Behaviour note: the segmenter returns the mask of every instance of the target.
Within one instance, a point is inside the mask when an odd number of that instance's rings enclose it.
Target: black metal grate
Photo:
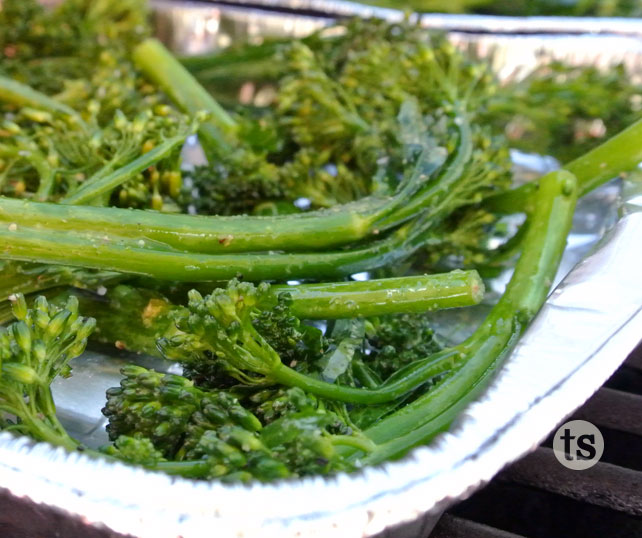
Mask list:
[[[554,457],[551,438],[547,439],[539,449],[503,471],[486,487],[467,500],[450,509],[441,519],[429,537],[431,538],[642,538],[642,344],[609,380],[572,418],[587,420],[599,427],[604,437],[605,449],[601,461],[587,471],[573,471],[561,466]]]

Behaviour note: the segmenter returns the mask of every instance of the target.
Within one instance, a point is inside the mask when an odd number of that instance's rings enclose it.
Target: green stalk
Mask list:
[[[290,286],[272,286],[265,308],[275,304],[279,293],[288,292],[292,298],[290,308],[293,314],[303,319],[332,319],[357,316],[373,316],[398,313],[416,312],[476,304],[482,299],[483,283],[475,271],[454,271],[447,274],[384,279],[361,282],[344,282]],[[158,292],[124,285],[119,285],[109,290],[105,297],[69,290],[56,297],[56,303],[66,303],[70,294],[77,295],[81,312],[97,320],[97,326],[93,336],[97,341],[114,344],[117,340],[124,349],[159,356],[156,343],[159,338],[170,338],[179,333],[171,314],[179,308]],[[0,309],[0,323],[3,318]],[[369,387],[375,388],[380,382]]]
[[[0,271],[3,277],[0,287],[0,305],[6,302],[10,296],[20,293],[26,296],[38,292],[71,286],[83,288],[101,285],[109,285],[123,279],[123,275],[119,273],[100,272],[96,273],[68,266],[56,266],[44,264],[23,264],[2,260],[0,264]]]
[[[377,316],[401,312],[408,313],[416,313],[447,308],[470,306],[480,302],[484,293],[484,284],[476,271],[454,271],[444,274],[424,275],[363,281],[358,281],[295,285],[297,286],[272,286],[270,290],[275,296],[284,291],[292,296],[291,310],[294,315],[303,319],[330,319]]]
[[[291,43],[290,39],[277,39],[266,41],[258,45],[246,45],[239,49],[228,49],[211,53],[202,54],[178,57],[179,62],[189,71],[199,77],[202,72],[229,66],[236,67],[239,65],[243,66],[248,63],[272,59],[281,46]],[[276,62],[271,61],[266,66],[268,69],[277,67]]]
[[[496,370],[545,301],[565,247],[578,193],[578,187],[574,177],[566,171],[557,171],[547,175],[540,180],[522,253],[506,291],[485,321],[469,339],[452,349],[459,354],[452,370],[429,392],[365,431],[366,435],[379,445],[376,450],[364,458],[364,463],[378,463],[406,452],[410,448],[427,441],[444,428],[457,412],[470,402],[476,393],[475,389]]]
[[[184,134],[167,139],[157,146],[120,168],[106,175],[99,172],[85,181],[77,190],[63,198],[59,203],[70,205],[79,205],[86,204],[104,194],[109,193],[114,189],[148,168],[160,160],[169,156],[176,147],[184,143],[187,135]]]
[[[249,217],[245,216],[217,217],[160,214],[150,211],[92,207],[70,208],[60,204],[32,203],[0,198],[0,219],[20,227],[29,226],[41,227],[51,232],[72,231],[84,238],[88,248],[94,248],[97,242],[107,240],[116,242],[128,237],[136,244],[155,241],[182,251],[191,251],[203,254],[274,250],[290,251],[320,249],[348,244],[385,231],[407,219],[409,215],[406,211],[400,220],[391,219],[384,223],[380,220],[406,205],[443,162],[442,156],[428,150],[422,153],[411,174],[402,184],[394,196],[372,196],[329,210],[277,217]],[[90,180],[82,187],[63,201],[69,204],[82,203],[122,182],[129,174],[147,167],[162,149],[159,147],[112,174],[94,181]]]
[[[3,278],[0,284],[0,303],[7,301],[10,296],[19,293],[26,295],[35,292],[41,291],[52,288],[69,285],[75,281],[73,270],[65,267],[53,268],[47,265],[39,265],[20,264],[3,261],[0,265]]]
[[[244,44],[240,47],[233,47],[218,51],[197,55],[179,57],[179,62],[197,77],[199,81],[209,84],[218,81],[226,82],[230,80],[241,82],[248,81],[275,81],[284,74],[287,68],[276,56],[281,48],[289,46],[292,42],[291,38],[271,38],[258,44]],[[330,35],[323,35],[326,28],[322,28],[299,40],[314,50],[318,49],[321,42],[331,42],[341,38]]]
[[[63,115],[68,117],[80,125],[85,125],[78,113],[68,106],[55,100],[42,93],[35,90],[29,86],[7,77],[0,76],[0,101],[8,102],[20,107],[30,107],[49,112]]]
[[[347,250],[312,253],[252,253],[211,255],[187,253],[157,248],[153,250],[133,243],[115,242],[110,237],[86,239],[80,234],[44,231],[37,223],[32,229],[12,223],[0,230],[0,251],[5,259],[39,262],[64,265],[69,265],[135,274],[159,279],[191,282],[227,280],[239,275],[248,280],[281,280],[295,278],[340,278],[401,261],[421,246],[421,229],[414,231],[411,223],[401,228],[389,237],[366,246]]]
[[[161,461],[154,464],[150,464],[143,466],[149,470],[165,472],[166,474],[180,476],[186,478],[201,478],[205,476],[211,471],[211,467],[206,461],[200,460],[194,461]],[[104,453],[99,455],[105,457]]]
[[[578,181],[580,197],[622,173],[636,168],[642,160],[642,118],[619,133],[585,154],[565,165],[564,169],[575,175]],[[491,211],[501,213],[508,213],[529,212],[533,206],[532,200],[537,187],[538,181],[533,181],[513,190],[488,198],[483,205]]]
[[[300,388],[319,397],[347,403],[370,405],[380,404],[395,401],[435,377],[449,371],[458,360],[459,352],[451,350],[446,350],[426,359],[418,361],[399,371],[381,385],[375,388],[356,388],[325,382],[319,379],[308,376],[279,363],[268,374],[269,379],[287,386]]]
[[[89,247],[93,239],[108,237],[110,241],[117,242],[122,239],[131,239],[133,243],[144,242],[158,242],[182,251],[191,251],[207,254],[251,251],[320,249],[345,244],[363,239],[368,233],[371,221],[364,203],[358,206],[362,211],[350,211],[350,206],[345,206],[342,211],[327,211],[284,217],[249,217],[245,216],[213,217],[158,213],[153,211],[134,210],[105,207],[71,207],[59,204],[30,202],[0,197],[0,220],[20,226],[41,227],[52,232],[81,232]],[[73,195],[66,200],[75,203]]]
[[[8,158],[16,160],[23,159],[35,169],[39,177],[39,184],[35,198],[39,201],[46,201],[51,194],[55,185],[55,169],[51,166],[46,157],[37,147],[34,143],[27,138],[20,136],[16,136],[11,140],[17,144],[12,147],[4,145],[0,145],[0,157],[4,158]],[[7,170],[6,166],[3,172],[3,177]]]
[[[26,400],[21,397],[19,391],[15,391],[16,398],[11,398],[10,393],[3,394],[3,399],[6,398],[2,409],[20,418],[20,422],[16,424],[14,429],[38,441],[47,442],[55,446],[60,446],[69,451],[76,451],[81,446],[78,442],[67,434],[55,415],[43,415],[38,409],[34,411]],[[55,407],[49,386],[31,387],[28,402],[48,400],[46,407],[55,411]]]
[[[225,104],[229,101],[231,106],[238,105],[238,89],[249,80],[254,84],[267,83],[276,83],[284,73],[284,64],[274,59],[279,47],[283,43],[267,42],[261,45],[239,50],[226,50],[213,54],[179,58],[180,62],[196,77],[198,81],[209,89],[221,104]]]
[[[132,55],[134,63],[145,75],[161,88],[178,107],[189,115],[194,116],[201,111],[209,113],[211,119],[201,124],[199,131],[206,153],[210,147],[219,151],[228,151],[235,144],[237,124],[233,119],[164,46],[161,42],[155,39],[146,39],[135,48]]]
[[[419,192],[408,203],[401,206],[391,214],[376,223],[383,229],[395,223],[402,222],[423,209],[427,210],[428,218],[436,218],[444,208],[453,209],[446,203],[457,189],[458,180],[462,177],[465,166],[470,160],[473,150],[472,134],[468,117],[464,110],[464,105],[458,105],[458,115],[459,139],[456,151],[442,173],[429,179]]]
[[[367,453],[375,449],[376,445],[370,440],[366,437],[359,437],[352,435],[332,435],[332,444],[336,446],[342,446],[351,447]]]

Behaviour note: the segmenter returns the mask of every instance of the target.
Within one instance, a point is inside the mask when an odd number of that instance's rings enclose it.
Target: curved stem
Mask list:
[[[187,253],[164,249],[149,249],[131,242],[114,242],[108,237],[88,240],[74,233],[56,233],[23,227],[14,223],[0,227],[0,251],[4,259],[44,262],[54,264],[69,265],[135,274],[160,279],[192,282],[230,279],[240,275],[249,280],[281,280],[293,278],[338,278],[373,269],[403,260],[420,245],[409,224],[398,230],[388,238],[363,247],[347,250],[316,253],[251,253],[210,255]]]
[[[24,433],[37,440],[47,442],[53,445],[62,447],[70,451],[76,450],[80,447],[80,443],[68,435],[58,420],[54,415],[47,415],[46,418],[39,418],[38,413],[34,413],[22,399],[20,402],[14,402],[14,412],[24,426],[26,426]]]
[[[395,376],[376,388],[358,388],[343,386],[325,382],[298,372],[280,363],[268,376],[277,382],[287,386],[298,387],[317,396],[347,403],[364,404],[377,404],[391,402],[403,396],[429,380],[451,369],[454,363],[456,363],[460,354],[458,350],[446,350],[413,364],[411,368],[404,369],[405,375]]]
[[[0,76],[0,101],[8,102],[21,107],[30,107],[53,113],[57,113],[70,118],[83,127],[84,123],[78,113],[68,106],[28,86],[8,77]]]
[[[183,134],[166,140],[148,152],[142,155],[120,168],[106,175],[99,173],[87,179],[77,190],[63,198],[60,202],[61,204],[76,205],[80,205],[85,204],[102,195],[110,192],[130,179],[151,166],[160,160],[170,155],[175,149],[185,141],[187,134]]]
[[[458,365],[430,391],[364,432],[380,446],[364,460],[370,463],[377,463],[401,454],[416,445],[427,441],[444,427],[444,417],[452,417],[455,409],[459,410],[471,400],[475,393],[470,391],[493,372],[512,348],[521,334],[545,301],[564,249],[578,193],[577,183],[572,175],[564,170],[546,175],[540,182],[522,253],[505,293],[484,322],[470,338],[456,348],[461,354]]]
[[[69,208],[62,204],[83,204],[117,186],[134,174],[143,170],[171,150],[180,140],[172,139],[109,175],[89,180],[60,204],[50,204],[7,199],[0,199],[0,219],[19,226],[35,226],[51,232],[74,232],[84,239],[89,249],[106,239],[110,241],[134,240],[134,245],[151,241],[179,250],[207,254],[275,250],[297,251],[336,247],[376,236],[397,226],[433,204],[434,198],[442,193],[442,189],[435,187],[432,177],[443,164],[444,155],[433,148],[424,149],[411,172],[400,184],[398,191],[392,196],[371,195],[358,201],[328,210],[278,217],[213,217],[164,214],[148,211],[93,207]],[[459,151],[442,179],[450,181],[462,168],[462,161],[469,153]],[[412,203],[416,195],[420,197],[420,203]],[[421,187],[427,183],[429,188]]]
[[[366,437],[359,437],[352,435],[332,435],[330,438],[333,445],[338,446],[346,446],[354,448],[366,453],[373,451],[376,447],[375,443]]]
[[[49,231],[72,232],[80,234],[90,243],[107,238],[112,241],[131,239],[137,242],[155,241],[172,248],[204,254],[273,250],[308,250],[340,246],[378,234],[399,224],[411,215],[405,211],[400,220],[388,219],[385,223],[377,221],[408,203],[420,187],[442,163],[442,157],[430,151],[424,151],[411,173],[394,196],[372,196],[329,210],[278,217],[214,217],[166,214],[149,211],[93,207],[68,208],[63,205],[0,199],[0,219],[21,226],[39,226]],[[63,200],[63,204],[82,204],[103,193],[112,189],[164,156],[183,140],[172,139],[111,174],[94,180],[90,179],[79,189]]]
[[[113,240],[130,239],[135,243],[155,241],[179,250],[207,254],[252,251],[321,249],[357,241],[367,236],[371,221],[369,205],[345,206],[342,211],[330,210],[308,215],[304,214],[287,217],[212,217],[158,213],[151,211],[86,206],[72,207],[60,204],[32,202],[0,197],[0,220],[20,226],[37,226],[52,232],[73,232],[85,237],[89,247],[93,238]],[[77,203],[73,194],[66,203]],[[374,206],[376,200],[369,200]]]
[[[378,226],[384,229],[392,223],[402,222],[420,210],[427,209],[430,218],[437,216],[444,206],[444,201],[448,199],[449,194],[453,191],[453,187],[462,176],[465,166],[470,160],[473,150],[472,134],[468,116],[464,111],[462,106],[458,106],[458,115],[459,139],[457,149],[450,161],[442,173],[429,180],[416,196],[408,203],[403,205],[396,211],[377,222]]]
[[[642,160],[642,118],[594,149],[565,165],[564,169],[575,175],[579,185],[579,195],[582,196],[623,172],[634,169]],[[530,212],[538,182],[534,181],[512,190],[489,198],[484,202],[484,206],[493,212],[504,213]]]

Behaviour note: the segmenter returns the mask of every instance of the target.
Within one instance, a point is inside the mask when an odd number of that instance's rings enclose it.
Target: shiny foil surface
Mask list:
[[[614,182],[580,200],[560,275],[563,279],[490,386],[457,420],[450,431],[398,461],[352,474],[271,484],[227,485],[178,479],[56,449],[5,433],[0,434],[0,486],[16,496],[55,507],[89,525],[105,526],[117,532],[148,538],[333,536],[344,538],[370,536],[413,519],[425,534],[444,508],[476,490],[508,464],[536,447],[561,420],[582,404],[598,389],[640,340],[642,333],[642,288],[639,284],[639,268],[642,264],[642,190],[639,185]],[[502,77],[518,76],[551,59],[603,66],[624,62],[634,77],[642,72],[642,21],[609,19],[511,18],[440,15],[424,15],[422,24],[447,31],[454,42],[493,57],[494,67]],[[262,0],[223,4],[162,1],[153,2],[159,36],[177,52],[191,54],[212,50],[243,41],[259,41],[265,36],[302,36],[328,24],[336,17],[377,15],[391,19],[402,17],[399,11],[378,9],[350,2],[313,0]],[[94,447],[107,441],[101,413],[104,389],[118,384],[122,359],[90,351],[74,364],[74,377],[56,382],[54,390],[61,418],[72,434]],[[517,167],[540,174],[556,166],[551,160],[514,153]],[[410,526],[389,536],[414,536]]]

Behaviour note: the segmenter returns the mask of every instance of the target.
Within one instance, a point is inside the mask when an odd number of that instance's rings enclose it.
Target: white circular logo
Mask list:
[[[553,440],[553,447],[556,458],[561,464],[570,469],[575,470],[585,470],[590,468],[596,464],[600,459],[604,450],[604,440],[600,431],[596,426],[589,422],[581,420],[573,420],[562,425],[555,433]]]

